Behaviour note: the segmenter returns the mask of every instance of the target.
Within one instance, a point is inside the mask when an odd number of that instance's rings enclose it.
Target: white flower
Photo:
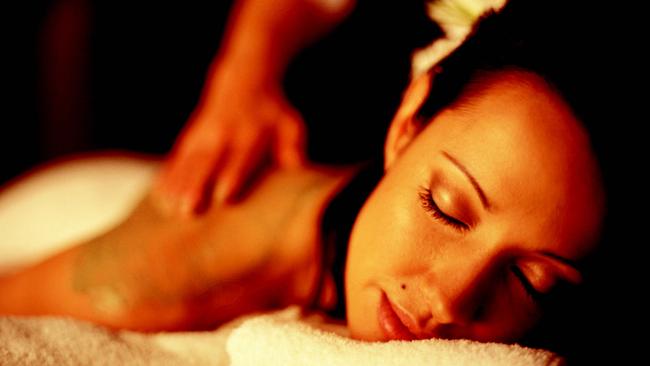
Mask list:
[[[438,39],[426,47],[416,50],[412,56],[412,72],[411,77],[414,78],[425,72],[431,68],[461,45],[471,31],[476,21],[485,13],[490,10],[499,11],[505,4],[507,0],[432,0],[427,3],[427,15],[440,26],[445,34],[444,37]]]

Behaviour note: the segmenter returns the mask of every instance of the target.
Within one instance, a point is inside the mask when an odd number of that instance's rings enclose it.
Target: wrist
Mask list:
[[[219,55],[211,67],[209,78],[221,82],[233,83],[235,85],[244,86],[265,87],[271,85],[280,85],[284,77],[288,60],[284,60],[278,55],[274,55],[273,51],[266,51],[257,47],[251,46],[243,49],[231,50],[223,53]]]

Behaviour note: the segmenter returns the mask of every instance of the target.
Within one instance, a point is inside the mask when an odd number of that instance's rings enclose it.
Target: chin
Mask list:
[[[357,310],[348,308],[347,320],[350,337],[357,340],[373,342],[384,341],[386,340],[381,331],[377,319],[377,311],[378,301],[374,302],[367,297],[365,298],[366,302],[363,307],[357,307]]]
[[[361,341],[372,342],[381,342],[386,341],[382,335],[369,329],[359,329],[356,327],[354,327],[348,323],[349,331],[350,338]]]

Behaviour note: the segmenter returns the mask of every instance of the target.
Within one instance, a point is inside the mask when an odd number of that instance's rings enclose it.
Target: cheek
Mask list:
[[[380,289],[413,272],[416,268],[420,268],[426,263],[420,244],[426,236],[421,224],[423,214],[417,205],[417,189],[413,189],[411,196],[387,180],[381,183],[369,198],[359,214],[352,231],[346,268],[346,293],[348,326],[353,337],[366,340],[379,340],[383,338],[377,322],[377,310],[381,294]]]
[[[368,275],[378,276],[394,274],[410,267],[413,259],[419,256],[417,252],[420,243],[427,234],[423,231],[419,221],[416,200],[416,188],[411,195],[394,188],[389,181],[384,181],[374,192],[362,209],[354,226],[350,242],[349,265],[351,271],[355,269],[363,270]]]
[[[523,336],[537,323],[540,314],[536,308],[526,301],[525,295],[516,292],[521,291],[516,283],[510,283],[517,280],[512,280],[507,280],[494,286],[493,290],[486,299],[485,297],[481,316],[474,324],[471,328],[470,338],[480,341],[514,342],[518,340]]]

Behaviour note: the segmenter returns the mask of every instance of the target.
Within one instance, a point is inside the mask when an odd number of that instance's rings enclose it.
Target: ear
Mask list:
[[[421,123],[415,119],[415,114],[425,99],[429,92],[432,73],[423,73],[421,76],[411,81],[404,94],[401,104],[390,125],[385,142],[384,153],[384,168],[387,170],[419,133],[421,128]]]

